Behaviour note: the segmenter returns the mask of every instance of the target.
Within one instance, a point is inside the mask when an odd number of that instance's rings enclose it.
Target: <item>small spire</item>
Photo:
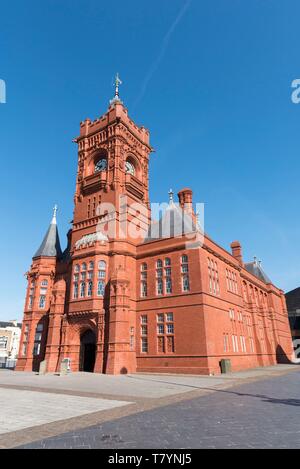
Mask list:
[[[53,217],[51,223],[52,224],[56,224],[56,216],[58,208],[58,207],[55,203],[55,206],[53,208]]]
[[[169,204],[172,204],[173,202],[173,196],[174,194],[171,188],[168,193],[169,197]]]
[[[121,102],[120,98],[119,97],[119,87],[122,83],[122,82],[119,77],[119,74],[117,73],[114,81],[115,91],[115,95],[113,99],[111,101],[110,99],[110,104],[112,104],[116,102]]]
[[[256,267],[258,263],[257,262],[257,258],[258,257],[254,256],[254,264]]]

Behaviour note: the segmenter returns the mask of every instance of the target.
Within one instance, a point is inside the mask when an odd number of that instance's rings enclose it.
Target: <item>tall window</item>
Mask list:
[[[217,262],[212,259],[208,258],[208,266],[209,286],[209,292],[216,296],[219,296],[220,294],[219,279]]]
[[[134,327],[130,327],[130,350],[134,350]]]
[[[97,291],[97,296],[102,296],[103,298],[105,291],[105,282],[102,280],[98,280]]]
[[[188,255],[182,255],[181,258],[181,275],[182,287],[182,291],[184,291],[185,292],[190,290],[189,275],[189,274]]]
[[[237,278],[236,273],[226,268],[226,278],[227,290],[233,293],[238,293],[237,280]]]
[[[29,330],[29,326],[27,323],[24,328],[23,340],[22,347],[22,356],[25,356],[27,353],[28,342]]]
[[[80,285],[80,298],[84,298],[85,296],[85,282],[81,282]]]
[[[161,260],[159,258],[156,263],[156,289],[157,295],[163,295],[163,265]]]
[[[33,355],[36,356],[40,354],[41,345],[43,328],[43,324],[38,324],[36,328],[35,336],[34,341]]]
[[[106,263],[104,260],[100,260],[98,263],[98,273],[97,292],[97,296],[101,296],[103,297],[105,293],[105,289],[106,269]]]
[[[33,287],[31,287],[29,291],[28,304],[28,309],[32,309],[33,305],[34,295],[35,288]]]
[[[157,316],[157,347],[158,353],[166,353],[164,352],[173,353],[174,351],[174,322],[173,313],[158,313]]]
[[[106,262],[102,260],[100,262],[99,260],[98,267],[98,278],[100,279],[104,279],[106,276]]]
[[[146,297],[147,295],[147,264],[145,263],[144,262],[141,266],[141,295],[142,297]]]
[[[86,271],[87,270],[87,266],[85,262],[84,262],[81,267],[82,272],[83,271]]]
[[[78,298],[78,283],[76,280],[73,284],[73,298],[76,299]]]
[[[171,267],[171,262],[170,258],[165,258],[164,264],[165,266],[165,292],[168,294],[172,293],[172,286]]]
[[[143,353],[147,353],[148,351],[148,342],[147,315],[142,315],[141,318],[141,352]]]
[[[40,288],[39,306],[40,309],[44,309],[46,305],[46,300],[47,288]]]
[[[88,283],[88,291],[87,296],[90,297],[92,296],[93,290],[93,283],[94,282],[90,281]]]

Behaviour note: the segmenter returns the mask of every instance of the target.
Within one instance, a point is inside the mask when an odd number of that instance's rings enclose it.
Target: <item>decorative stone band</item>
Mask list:
[[[81,238],[75,243],[75,249],[79,249],[93,244],[98,241],[99,242],[103,242],[101,243],[108,241],[108,240],[107,236],[100,232],[96,232],[91,234],[85,235]]]

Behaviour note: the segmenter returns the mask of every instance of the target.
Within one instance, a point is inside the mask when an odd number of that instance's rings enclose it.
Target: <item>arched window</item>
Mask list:
[[[100,262],[99,260],[98,266],[99,270],[106,270],[106,262],[102,260]]]
[[[165,258],[165,266],[170,266],[171,265],[171,261],[170,258]]]
[[[87,264],[84,262],[81,267],[82,272],[83,271],[86,271],[87,269]]]
[[[74,268],[74,272],[76,273],[80,271],[80,267],[79,264],[76,264]]]
[[[162,260],[160,259],[158,259],[156,263],[157,268],[162,268]]]
[[[125,166],[125,172],[126,174],[135,175],[135,167],[131,161],[127,160],[126,159]]]
[[[89,267],[88,268],[89,270],[93,270],[94,268],[94,262],[92,261],[89,262]]]
[[[144,262],[141,266],[141,271],[147,271],[147,264],[145,263]]]
[[[100,262],[99,260],[98,267],[98,278],[100,279],[104,279],[106,276],[106,262],[102,260]]]

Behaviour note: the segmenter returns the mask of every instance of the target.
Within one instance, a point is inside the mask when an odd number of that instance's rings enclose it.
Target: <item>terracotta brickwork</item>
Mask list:
[[[231,252],[226,251],[205,235],[202,242],[190,248],[186,232],[181,236],[147,238],[151,216],[150,209],[148,172],[151,149],[148,129],[137,126],[129,117],[126,109],[117,95],[103,116],[95,121],[87,119],[80,124],[80,134],[75,140],[78,146],[78,167],[74,200],[74,216],[66,250],[62,253],[60,249],[55,216],[40,248],[34,257],[29,272],[19,356],[17,370],[38,370],[41,360],[46,360],[48,373],[58,371],[63,358],[70,358],[72,371],[82,370],[114,374],[139,372],[163,372],[209,374],[220,374],[220,359],[230,358],[233,370],[272,364],[292,359],[292,345],[284,294],[267,278],[258,262],[244,263],[240,243],[236,241],[231,244]],[[178,205],[187,216],[197,232],[197,220],[193,210],[192,190],[184,189],[178,193]],[[176,215],[172,199],[169,212]],[[124,225],[132,228],[124,236]],[[107,229],[114,227],[113,234]]]

